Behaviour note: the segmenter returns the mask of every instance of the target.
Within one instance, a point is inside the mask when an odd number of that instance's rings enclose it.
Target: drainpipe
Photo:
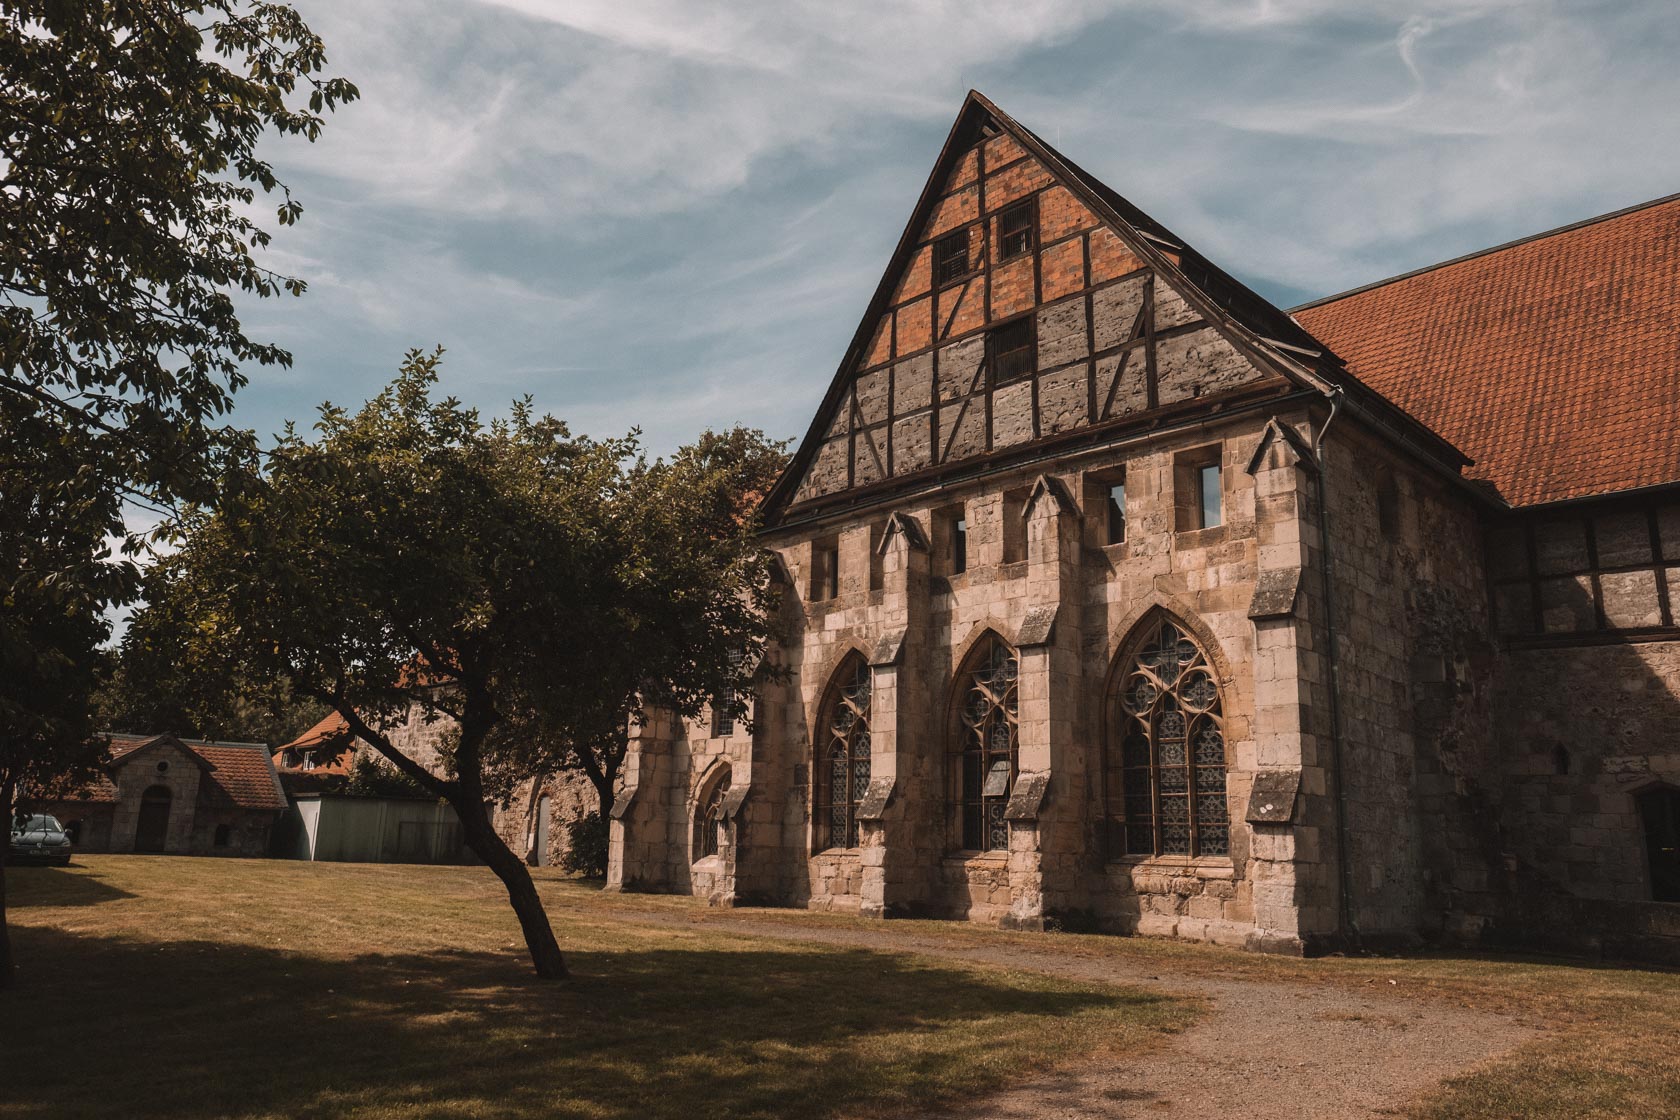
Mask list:
[[[1344,942],[1358,943],[1358,928],[1353,903],[1353,877],[1348,854],[1347,811],[1336,647],[1337,643],[1332,585],[1333,566],[1326,481],[1327,477],[1323,443],[1325,435],[1336,419],[1342,405],[1344,390],[1339,386],[1330,386],[1325,393],[1331,405],[1329,414],[1313,438],[1312,451],[1318,474],[1315,487],[1320,526],[1322,571],[1321,588],[1327,643],[1326,658],[1330,708],[1331,757],[1335,788],[1334,808],[1338,875],[1338,916],[1339,932]]]

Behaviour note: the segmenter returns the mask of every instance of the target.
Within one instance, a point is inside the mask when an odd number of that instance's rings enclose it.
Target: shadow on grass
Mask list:
[[[59,868],[8,864],[5,870],[8,881],[8,910],[19,910],[38,907],[59,907],[92,905],[134,897],[132,893],[102,882],[104,876],[87,870],[84,865],[72,863],[69,868]]]
[[[15,928],[20,960],[31,964],[22,989],[0,1000],[0,1050],[6,1066],[0,1116],[155,1115],[198,1117],[231,1115],[334,1116],[363,1111],[383,1116],[740,1117],[824,1116],[842,1108],[898,1105],[979,1091],[1020,1070],[1008,1047],[1057,1037],[1086,1011],[1151,1028],[1176,1019],[1169,1000],[1145,994],[1065,989],[860,950],[628,948],[620,952],[572,952],[577,979],[565,985],[537,984],[512,952],[327,958],[295,952],[205,941],[160,942],[84,936],[49,928]]]

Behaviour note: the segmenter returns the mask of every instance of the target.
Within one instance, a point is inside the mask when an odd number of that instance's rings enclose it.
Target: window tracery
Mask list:
[[[1118,855],[1228,855],[1229,839],[1224,728],[1219,690],[1206,654],[1181,626],[1164,618],[1149,627],[1118,679],[1108,753],[1108,811]]]
[[[957,751],[960,757],[960,782],[958,797],[963,849],[974,851],[1004,850],[1008,847],[1009,827],[1004,815],[1016,772],[1018,748],[1018,698],[1019,658],[1016,651],[994,634],[989,634],[969,659],[964,690],[960,699]]]
[[[731,783],[730,773],[726,767],[721,774],[712,781],[707,791],[698,802],[695,814],[694,860],[719,854],[723,843],[722,838],[726,823],[723,817],[723,801]]]
[[[852,848],[858,846],[858,808],[867,792],[871,776],[872,669],[862,657],[853,654],[837,672],[819,720],[819,745],[814,771],[817,785],[816,844],[819,848]]]

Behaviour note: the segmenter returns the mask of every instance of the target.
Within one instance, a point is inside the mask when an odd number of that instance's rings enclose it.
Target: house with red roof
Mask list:
[[[111,736],[110,757],[103,776],[73,794],[31,801],[31,806],[60,818],[80,851],[259,857],[269,856],[275,827],[288,805],[265,744],[217,742],[165,735],[147,736],[119,734]]]

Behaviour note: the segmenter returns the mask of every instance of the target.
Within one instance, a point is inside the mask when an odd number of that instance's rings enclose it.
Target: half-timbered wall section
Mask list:
[[[1007,133],[981,139],[961,153],[943,184],[879,315],[794,498],[795,505],[850,488],[866,486],[1195,398],[1213,398],[1264,376],[1159,273],[1147,266],[1122,232],[1100,220],[1079,196]]]
[[[1680,499],[1624,501],[1510,518],[1489,531],[1489,566],[1500,633],[1514,642],[1563,642],[1614,636],[1676,634],[1677,609],[1680,605]]]

